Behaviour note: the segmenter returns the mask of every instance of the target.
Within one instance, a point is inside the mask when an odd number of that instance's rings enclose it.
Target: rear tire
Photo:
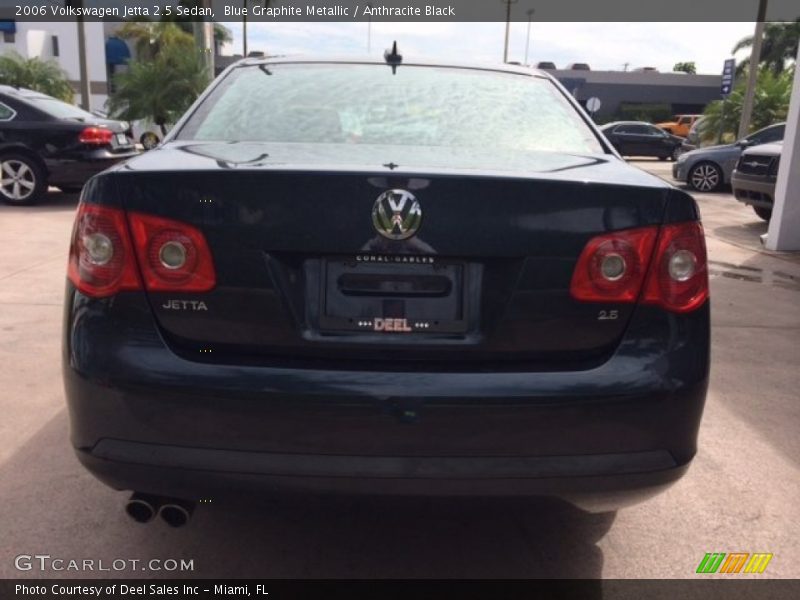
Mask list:
[[[692,189],[701,192],[711,192],[716,191],[723,185],[723,176],[721,168],[713,162],[702,162],[692,167],[688,175],[687,181]]]
[[[658,159],[660,161],[667,161],[669,157],[667,156],[659,156]]]
[[[8,204],[21,206],[33,204],[38,201],[47,188],[45,171],[36,160],[27,155],[18,153],[7,153],[0,156],[0,198]]]
[[[768,222],[771,218],[772,213],[772,209],[763,207],[753,206],[753,209],[757,216],[763,220]]]
[[[140,136],[140,142],[145,150],[149,150],[157,146],[160,141],[158,135],[150,131],[147,131]]]

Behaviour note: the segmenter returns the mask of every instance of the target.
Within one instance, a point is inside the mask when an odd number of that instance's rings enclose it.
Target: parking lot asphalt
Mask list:
[[[800,339],[800,255],[767,253],[758,239],[767,226],[728,193],[696,194],[704,221],[711,264],[713,343],[711,386],[701,431],[699,453],[687,475],[661,496],[615,513],[589,514],[553,501],[427,501],[332,499],[280,500],[254,499],[235,506],[207,505],[199,507],[190,526],[174,531],[158,520],[143,526],[131,522],[122,511],[127,494],[106,488],[82,469],[70,450],[60,371],[60,329],[67,246],[77,196],[51,191],[42,205],[29,208],[0,207],[0,455],[0,577],[159,577],[163,576],[316,578],[321,577],[545,577],[690,578],[706,552],[770,552],[775,555],[762,577],[800,577]],[[54,558],[103,560],[108,569],[114,559],[193,559],[193,572],[142,571],[140,567],[100,572],[16,570],[16,555],[47,554]],[[670,164],[641,159],[632,163],[669,180]]]

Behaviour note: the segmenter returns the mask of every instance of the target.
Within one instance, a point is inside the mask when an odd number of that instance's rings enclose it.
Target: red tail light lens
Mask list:
[[[689,312],[701,306],[709,296],[709,290],[706,249],[702,225],[698,222],[681,223],[662,226],[655,255],[645,288],[643,303],[661,305],[668,310],[681,313]]]
[[[572,297],[580,301],[603,302],[635,302],[638,298],[642,288],[650,259],[658,233],[657,226],[620,231],[595,237],[589,241],[580,256],[572,278],[570,290]]]
[[[112,131],[106,128],[98,127],[87,127],[80,133],[79,140],[80,143],[92,145],[107,145],[111,144],[114,135]]]
[[[79,291],[91,297],[106,297],[111,296],[122,290],[141,289],[124,213],[119,209],[82,203],[79,206],[73,231],[68,264],[68,277]]]
[[[204,292],[213,289],[216,283],[215,270],[211,253],[204,236],[199,230],[188,224],[160,217],[138,213],[129,213],[128,218],[146,290],[153,291]]]
[[[657,305],[673,312],[686,313],[700,307],[709,296],[706,249],[702,226],[698,221],[666,225],[620,231],[595,237],[588,242],[579,258],[571,283],[570,291],[573,298],[580,301],[629,303],[638,301],[640,294],[643,303]]]

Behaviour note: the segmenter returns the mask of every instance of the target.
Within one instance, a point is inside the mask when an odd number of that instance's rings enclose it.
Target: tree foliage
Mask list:
[[[197,51],[193,36],[181,29],[176,23],[165,21],[153,22],[143,20],[126,22],[116,33],[119,37],[129,41],[133,44],[136,54],[136,59],[143,61],[155,59],[165,47],[182,49],[187,52],[193,53]]]
[[[758,76],[750,128],[751,132],[787,119],[792,85],[792,73],[787,71],[777,74],[768,68],[762,68]],[[727,99],[714,101],[708,105],[704,113],[705,118],[700,129],[700,137],[706,141],[715,139],[721,130],[725,138],[730,139],[736,135],[741,117],[746,85],[746,81],[742,80],[735,87]]]
[[[793,22],[776,22],[766,23],[759,60],[759,65],[768,69],[777,74],[783,72],[796,59],[800,40],[800,18]],[[753,36],[747,36],[738,41],[732,51],[733,55],[743,49],[751,48],[753,44]],[[737,68],[737,73],[742,74],[748,69],[749,58],[742,61]]]
[[[166,133],[166,124],[175,122],[189,107],[208,84],[209,76],[199,50],[195,48],[190,36],[171,23],[152,24],[161,35],[152,45],[159,49],[149,58],[133,60],[129,63],[128,69],[115,77],[115,92],[109,100],[109,110],[114,117],[127,120],[150,119],[161,127],[162,133]],[[179,35],[169,28],[176,29]],[[187,45],[185,37],[190,38]]]
[[[10,51],[0,57],[0,84],[30,89],[44,93],[71,103],[75,93],[69,83],[67,73],[54,61],[44,61],[38,58],[27,59],[15,52]]]
[[[689,61],[685,62],[680,62],[676,63],[673,67],[673,72],[682,72],[692,74],[697,74],[696,65],[694,61]]]
[[[193,22],[192,17],[186,16],[179,16],[174,13],[169,16],[163,15],[161,20],[173,22],[180,28],[187,33],[192,34]],[[220,23],[213,23],[214,39],[217,44],[227,43],[233,41],[232,33],[229,29]],[[202,6],[199,0],[179,0],[178,5],[189,8]]]

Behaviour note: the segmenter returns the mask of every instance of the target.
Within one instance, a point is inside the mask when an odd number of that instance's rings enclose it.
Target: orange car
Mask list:
[[[692,114],[688,114],[686,115],[677,115],[673,116],[672,121],[667,122],[657,123],[656,126],[671,134],[683,137],[687,136],[691,127],[702,115]]]

